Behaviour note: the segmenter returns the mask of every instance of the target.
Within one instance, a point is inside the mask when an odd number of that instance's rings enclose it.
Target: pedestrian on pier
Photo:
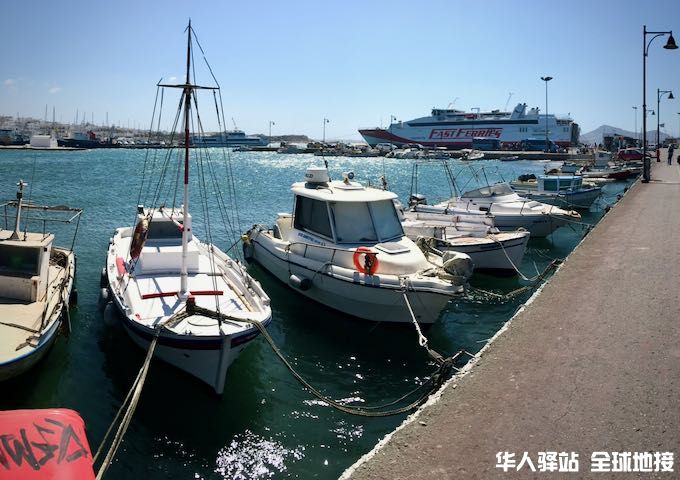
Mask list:
[[[668,149],[668,157],[667,159],[668,165],[672,165],[672,158],[674,151],[674,144],[670,144],[669,148]],[[679,159],[679,164],[680,162],[680,157]]]

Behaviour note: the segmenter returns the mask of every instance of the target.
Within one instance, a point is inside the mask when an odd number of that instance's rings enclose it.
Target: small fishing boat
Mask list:
[[[506,181],[471,190],[459,196],[434,205],[437,210],[452,215],[480,212],[492,214],[495,219],[495,226],[502,230],[515,230],[523,228],[530,232],[532,237],[545,237],[561,226],[571,222],[578,222],[582,218],[577,211],[568,211],[555,206],[520,197]]]
[[[450,215],[436,211],[427,211],[429,206],[421,206],[416,203],[407,209],[398,209],[406,235],[417,242],[418,238],[429,240],[436,249],[443,251],[453,251],[466,254],[472,259],[475,271],[489,271],[501,274],[515,273],[522,261],[530,235],[529,231],[523,230],[501,232],[494,224],[494,217],[490,215]]]
[[[520,176],[517,181],[510,182],[512,189],[522,197],[548,204],[563,207],[582,209],[588,209],[601,194],[601,187],[583,183],[583,177],[579,175],[539,175],[534,178],[529,178],[525,176]]]
[[[393,201],[398,197],[393,192],[363,186],[354,180],[353,172],[345,173],[343,181],[332,181],[326,168],[308,168],[304,182],[294,183],[291,189],[295,200],[294,213],[279,214],[273,227],[254,226],[244,236],[244,258],[257,262],[277,278],[308,298],[350,315],[377,322],[412,322],[414,317],[419,323],[430,324],[435,322],[441,311],[454,296],[461,294],[472,271],[472,263],[468,255],[448,252],[443,254],[427,248],[423,251],[405,235]]]
[[[110,292],[110,299],[121,314],[123,326],[133,341],[146,350],[154,337],[159,339],[154,353],[160,358],[207,383],[219,394],[223,393],[227,369],[245,347],[250,344],[271,321],[270,300],[257,281],[250,277],[241,263],[231,258],[212,242],[211,229],[207,219],[211,206],[205,203],[202,208],[208,242],[201,242],[194,233],[189,206],[189,164],[191,158],[199,165],[195,167],[199,174],[212,167],[203,159],[211,159],[209,152],[191,147],[190,125],[201,125],[198,113],[191,116],[192,106],[197,107],[197,92],[204,90],[216,92],[220,88],[193,84],[190,72],[195,71],[192,53],[192,28],[189,22],[187,52],[186,81],[178,85],[159,84],[159,87],[179,88],[183,92],[177,119],[183,120],[184,148],[180,150],[167,149],[164,164],[176,163],[183,168],[183,197],[170,199],[168,203],[179,207],[168,207],[164,201],[153,207],[137,206],[135,225],[116,229],[109,244],[103,281]],[[151,191],[160,192],[166,184],[160,175],[155,185],[148,184]],[[220,198],[218,205],[223,206],[219,183],[214,180],[210,191]],[[200,197],[206,203],[208,195],[204,192]],[[174,192],[174,185],[166,188]]]
[[[63,321],[70,327],[69,304],[73,290],[75,271],[75,256],[72,249],[54,246],[55,235],[47,232],[32,232],[22,231],[21,224],[23,212],[36,212],[34,217],[25,215],[23,219],[33,222],[53,222],[70,223],[80,218],[81,210],[64,207],[37,206],[23,201],[23,188],[27,184],[20,180],[18,184],[17,200],[0,205],[0,207],[16,209],[14,230],[0,230],[0,380],[5,380],[24,373],[44,357],[56,339]],[[55,216],[48,219],[47,214]],[[5,220],[9,219],[6,212]]]

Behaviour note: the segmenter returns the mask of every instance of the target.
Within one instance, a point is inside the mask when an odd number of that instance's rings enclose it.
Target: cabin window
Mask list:
[[[0,273],[7,275],[39,275],[39,267],[41,248],[33,248],[19,247],[11,245],[0,246]]]
[[[331,203],[331,209],[335,225],[336,239],[337,243],[354,243],[377,242],[378,238],[375,231],[369,210],[368,204],[364,202],[339,202],[337,203]]]
[[[331,210],[334,223],[337,243],[353,244],[383,242],[403,236],[403,231],[393,203],[390,199],[374,202],[343,202],[331,203]]]
[[[382,200],[384,201],[372,202],[371,205],[372,212],[375,225],[380,241],[385,241],[394,239],[403,236],[403,230],[396,211],[394,204],[391,200]]]
[[[301,196],[297,196],[294,223],[295,228],[323,236],[330,239],[333,237],[329,219],[327,206],[325,202]]]

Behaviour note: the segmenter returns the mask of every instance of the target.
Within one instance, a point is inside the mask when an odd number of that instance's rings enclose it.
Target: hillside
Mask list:
[[[634,132],[608,125],[603,125],[592,131],[584,134],[581,134],[579,139],[581,143],[588,144],[598,144],[603,143],[603,136],[620,135],[632,138],[636,138],[636,133]],[[656,142],[656,129],[648,130],[647,137],[648,143],[652,143]],[[660,142],[662,142],[669,136],[661,130],[660,135]],[[641,139],[641,132],[638,133]]]

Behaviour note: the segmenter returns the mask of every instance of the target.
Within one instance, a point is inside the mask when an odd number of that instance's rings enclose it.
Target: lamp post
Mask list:
[[[323,139],[322,143],[325,147],[325,140],[326,124],[329,123],[329,119],[325,118],[323,120]]]
[[[646,24],[643,27],[643,104],[642,102],[643,113],[643,183],[648,183],[650,180],[650,168],[651,170],[650,160],[646,154],[647,144],[646,133],[646,59],[648,54],[648,50],[651,43],[656,37],[662,36],[668,34],[669,36],[666,45],[662,48],[669,49],[678,49],[672,34],[672,31],[656,32],[648,32],[646,29]],[[647,42],[646,38],[648,34],[654,36]]]
[[[268,144],[271,145],[271,133],[272,125],[275,125],[275,122],[273,121],[269,121],[269,131]]]
[[[635,126],[635,130],[636,147],[639,146],[639,137],[637,129],[637,111],[638,107],[636,106],[631,107],[634,109]]]
[[[549,152],[549,142],[548,119],[548,82],[554,78],[546,75],[545,77],[540,77],[545,83],[545,95],[546,99],[545,102],[546,106],[545,113],[545,152]]]
[[[677,112],[678,116],[679,114],[678,120],[678,124],[679,128],[678,133],[678,137],[675,138],[680,139],[680,112]]]
[[[656,151],[657,162],[660,162],[659,154],[660,142],[660,100],[661,96],[665,94],[669,94],[668,99],[670,100],[675,99],[671,91],[662,91],[659,89],[657,89],[657,124],[656,141],[657,153]]]

